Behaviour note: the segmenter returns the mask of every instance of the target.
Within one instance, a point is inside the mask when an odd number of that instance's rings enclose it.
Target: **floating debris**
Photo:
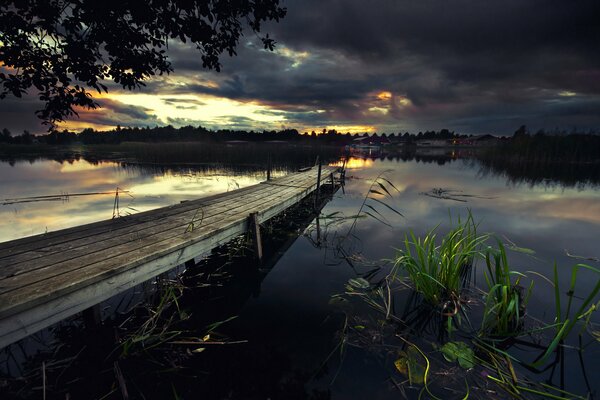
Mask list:
[[[481,196],[477,195],[469,194],[464,194],[463,191],[459,190],[440,188],[434,188],[428,192],[422,192],[419,194],[431,197],[440,199],[451,200],[462,202],[467,202],[466,198],[491,199],[495,199],[496,197]]]

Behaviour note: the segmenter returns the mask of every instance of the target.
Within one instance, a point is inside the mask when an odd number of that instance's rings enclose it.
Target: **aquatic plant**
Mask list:
[[[486,250],[485,259],[487,270],[483,272],[488,289],[485,299],[483,315],[480,331],[481,336],[499,336],[503,337],[515,335],[522,324],[526,306],[533,288],[534,280],[530,283],[527,293],[523,295],[523,288],[519,285],[520,281],[526,275],[510,269],[505,248],[501,241],[498,241],[498,249],[490,247]],[[511,280],[513,276],[517,277],[515,281]]]
[[[583,333],[588,331],[595,344],[600,336],[592,321],[592,315],[599,307],[600,279],[587,294],[576,293],[576,286],[581,270],[600,274],[600,269],[584,264],[578,264],[572,267],[565,308],[561,302],[562,293],[555,264],[553,281],[534,271],[519,272],[512,269],[507,253],[508,249],[532,256],[534,251],[496,240],[494,245],[488,245],[489,235],[477,235],[477,226],[470,212],[466,220],[460,221],[445,235],[437,237],[437,227],[418,238],[412,231],[405,235],[403,248],[398,250],[391,271],[382,279],[374,280],[366,274],[349,280],[344,296],[359,298],[386,318],[376,319],[369,325],[369,318],[355,318],[351,332],[355,337],[347,338],[354,345],[384,351],[395,346],[389,332],[409,346],[396,350],[395,370],[408,380],[398,383],[391,378],[395,386],[404,394],[404,383],[421,386],[419,395],[435,399],[448,397],[436,394],[448,388],[454,393],[458,393],[460,380],[440,378],[450,372],[447,362],[469,369],[474,369],[480,373],[463,375],[467,390],[460,395],[467,399],[472,389],[486,389],[491,383],[510,397],[519,398],[583,399],[587,397],[567,392],[564,386],[556,387],[550,384],[556,368],[564,368],[565,349],[577,350],[583,368],[582,352],[584,348]],[[534,280],[524,285],[525,278],[529,279],[536,274],[554,286],[555,319],[547,323],[530,318],[537,325],[526,329],[526,308],[534,286]],[[476,297],[464,295],[481,289],[470,287],[470,274],[478,258],[486,263],[481,272],[484,278],[483,302],[479,302]],[[405,304],[404,314],[395,314],[395,292],[407,288],[412,291]],[[463,307],[467,301],[483,307],[481,325],[474,327],[469,318],[471,307]],[[538,373],[551,372],[551,379],[544,383],[528,378],[519,367]],[[509,351],[512,344],[532,350],[533,360],[522,353],[518,358]],[[575,331],[579,327],[579,345],[566,344],[567,337]],[[437,331],[425,330],[427,319],[439,328],[440,334],[431,341],[431,335]],[[436,372],[431,373],[429,357],[437,352],[441,357],[430,358],[436,365]],[[453,321],[457,321],[457,338],[450,338],[454,333]],[[587,390],[591,393],[592,389],[584,372]],[[430,350],[424,352],[411,340]],[[543,333],[556,331],[550,339]],[[469,326],[462,323],[463,315]],[[499,393],[494,389],[487,393]],[[548,361],[553,354],[554,360]]]
[[[391,225],[382,213],[378,210],[378,206],[382,206],[400,216],[405,217],[397,209],[389,204],[385,199],[393,200],[392,190],[399,194],[400,191],[389,179],[385,178],[385,174],[390,172],[386,170],[379,174],[372,182],[356,215],[352,216],[353,222],[346,235],[347,237],[357,225],[358,218],[368,216],[386,225],[391,227]]]
[[[454,314],[458,312],[461,292],[476,257],[480,256],[481,246],[487,239],[487,235],[477,235],[477,226],[470,213],[464,222],[459,220],[456,226],[443,236],[440,243],[438,244],[436,231],[437,227],[428,232],[423,238],[417,238],[412,231],[405,236],[404,248],[398,250],[391,276],[395,277],[399,271],[406,271],[416,291],[420,293],[427,302],[433,305],[438,305],[445,302],[446,314]],[[453,308],[449,309],[451,303]]]
[[[583,325],[579,333],[580,336],[589,324],[591,314],[598,308],[595,302],[600,289],[600,279],[597,280],[596,284],[590,293],[586,296],[581,298],[581,304],[574,314],[571,314],[572,304],[573,299],[576,293],[576,285],[578,274],[580,269],[585,269],[600,275],[600,270],[587,264],[577,264],[572,267],[569,289],[567,292],[568,300],[565,313],[562,312],[560,296],[560,285],[557,266],[555,262],[553,276],[555,304],[555,319],[554,324],[548,327],[556,327],[556,333],[552,341],[543,353],[531,364],[536,367],[544,364],[557,348],[567,337],[579,321],[583,321]]]

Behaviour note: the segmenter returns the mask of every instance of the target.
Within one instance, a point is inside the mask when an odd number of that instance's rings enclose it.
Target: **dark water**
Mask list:
[[[182,326],[188,336],[203,336],[209,323],[235,317],[211,333],[215,339],[243,343],[212,346],[199,353],[191,353],[186,346],[172,346],[118,359],[131,398],[344,399],[418,397],[419,389],[411,389],[394,366],[398,345],[393,329],[381,325],[382,316],[359,301],[341,304],[332,300],[332,295],[344,292],[348,279],[362,276],[376,280],[384,274],[408,230],[420,236],[437,225],[440,234],[448,230],[451,220],[471,212],[483,232],[492,232],[505,243],[536,252],[508,251],[512,266],[536,281],[528,311],[529,317],[551,323],[554,309],[552,286],[531,271],[551,278],[553,263],[557,262],[563,296],[567,289],[572,266],[581,261],[599,268],[600,250],[600,190],[587,180],[580,185],[542,179],[518,181],[469,159],[431,154],[418,157],[352,158],[349,163],[344,191],[337,191],[321,211],[318,225],[306,204],[293,212],[293,224],[284,218],[273,227],[274,243],[269,243],[271,263],[259,270],[242,242],[221,251],[225,254],[184,273],[183,283],[196,289],[185,290],[180,305],[193,315]],[[117,186],[131,191],[130,213],[206,194],[252,184],[264,179],[264,171],[234,172],[218,166],[213,169],[128,167],[112,162],[93,164],[83,160],[67,163],[52,161],[0,165],[3,198],[62,192],[108,191]],[[75,398],[122,398],[114,371],[115,325],[107,323],[103,330],[92,335],[73,323],[47,330],[40,345],[32,338],[2,354],[6,365],[12,365],[11,375],[29,377],[19,393],[19,380],[5,379],[0,386],[10,397],[41,398],[41,364],[63,359],[49,373],[50,398],[64,398],[68,392]],[[1,207],[0,238],[6,239],[110,217],[114,199],[110,195],[71,199],[67,202],[15,204]],[[586,347],[581,358],[576,351],[566,350],[561,365],[538,374],[518,367],[518,373],[538,382],[545,381],[585,397],[590,389],[595,397],[600,377],[597,342],[587,332],[583,337]],[[350,216],[356,214],[371,184],[381,173],[399,189],[388,203],[405,217],[379,207],[390,227],[372,218],[360,218],[349,237],[352,219],[333,221],[324,217],[332,214]],[[599,279],[591,271],[580,271],[575,293],[588,294]],[[461,377],[457,382],[448,379],[449,390],[438,388],[440,398],[464,398]],[[488,390],[472,388],[470,398],[503,398],[508,396],[493,386]],[[511,354],[532,360],[540,350],[518,345],[510,349]],[[347,323],[365,325],[367,333],[350,335],[343,327]],[[401,292],[395,302],[399,311],[408,299],[409,291]],[[464,371],[448,368],[446,375],[465,376]],[[105,305],[106,316],[116,307],[114,301]],[[120,325],[130,314],[112,316]],[[413,338],[416,342],[432,333],[424,331]],[[542,335],[535,338],[542,344],[552,338]],[[212,287],[198,287],[198,282],[211,282]],[[593,313],[591,323],[600,323],[599,317]],[[23,353],[28,354],[28,361],[22,363]]]

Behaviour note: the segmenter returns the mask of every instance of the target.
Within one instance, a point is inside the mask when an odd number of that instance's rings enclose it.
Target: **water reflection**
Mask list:
[[[518,184],[499,174],[482,174],[480,164],[457,153],[437,154],[405,154],[349,159],[345,194],[339,191],[321,214],[355,216],[375,176],[383,174],[399,189],[388,202],[404,214],[403,218],[384,208],[378,209],[393,226],[388,227],[371,219],[360,219],[351,238],[345,239],[351,220],[342,220],[330,226],[323,219],[320,237],[313,236],[294,241],[262,282],[258,292],[256,276],[245,280],[237,291],[239,297],[216,296],[219,303],[202,310],[193,308],[199,303],[193,297],[188,305],[199,317],[204,312],[223,310],[238,314],[238,318],[221,330],[231,338],[250,341],[247,347],[216,350],[209,357],[190,360],[187,377],[201,376],[191,384],[174,381],[183,394],[205,393],[207,397],[282,398],[291,393],[300,398],[305,396],[348,398],[398,398],[397,388],[387,384],[390,374],[395,373],[392,360],[370,355],[358,349],[349,349],[338,373],[339,357],[327,358],[340,340],[335,331],[341,329],[340,309],[330,304],[332,294],[343,292],[346,281],[375,267],[384,267],[409,229],[420,235],[439,224],[440,234],[448,229],[451,218],[472,212],[481,232],[493,232],[503,241],[537,251],[533,257],[517,252],[509,252],[511,264],[521,272],[535,271],[550,277],[554,260],[558,263],[563,292],[567,289],[572,265],[581,261],[569,257],[566,252],[589,258],[600,258],[600,192],[595,186],[575,187],[543,184]],[[226,168],[143,166],[118,163],[94,163],[78,160],[69,164],[47,161],[30,164],[0,165],[0,179],[7,198],[44,193],[109,190],[119,186],[133,191],[132,207],[140,210],[184,200],[212,190],[222,191],[264,180],[264,172],[256,169],[240,174]],[[113,198],[73,200],[63,204],[24,205],[14,216],[2,208],[3,217],[13,218],[11,223],[23,230],[26,224],[17,220],[23,215],[33,218],[38,213],[40,229],[46,224],[72,223],[79,215],[111,217]],[[548,321],[552,319],[552,286],[539,279],[529,303],[528,315]],[[467,195],[465,203],[423,195],[439,188]],[[587,271],[581,271],[577,284],[577,293],[588,293],[598,278]],[[334,247],[370,261],[368,269],[352,267]],[[588,353],[585,360],[588,366],[588,378],[595,386],[600,380],[600,368],[593,364],[594,353]],[[567,388],[579,393],[584,384],[578,372],[568,378]],[[569,357],[565,363],[567,370],[580,371],[577,360]],[[1,225],[3,234],[12,234],[13,226]],[[316,220],[305,234],[314,234]],[[310,375],[323,364],[318,375]],[[595,314],[592,321],[600,322]]]

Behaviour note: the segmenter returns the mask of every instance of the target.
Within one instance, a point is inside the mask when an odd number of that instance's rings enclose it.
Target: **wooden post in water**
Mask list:
[[[188,269],[194,267],[196,263],[194,258],[191,258],[191,259],[185,262],[185,267]]]
[[[272,164],[271,154],[269,152],[268,156],[267,173],[267,181],[271,180],[271,176]]]
[[[314,207],[315,211],[317,209],[317,205],[319,200],[320,189],[321,173],[322,169],[322,165],[320,160],[318,160],[318,165],[317,184],[315,194],[315,198]]]
[[[263,258],[262,240],[260,230],[260,226],[257,213],[251,213],[249,219],[250,227],[253,237],[254,247],[256,256],[260,264],[262,264]]]
[[[102,322],[100,305],[97,304],[84,310],[82,313],[83,318],[85,327],[92,330],[96,329],[100,326]]]

